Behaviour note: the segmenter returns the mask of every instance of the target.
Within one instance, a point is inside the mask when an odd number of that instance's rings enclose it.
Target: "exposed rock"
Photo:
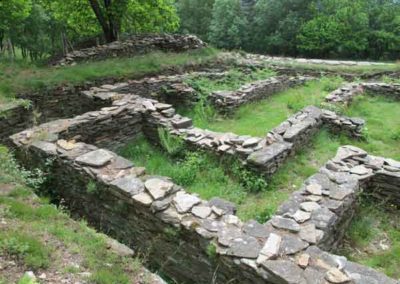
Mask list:
[[[108,151],[102,149],[98,149],[98,150],[93,151],[82,155],[76,158],[75,161],[80,164],[95,167],[101,167],[103,166],[112,160],[114,156]]]
[[[300,230],[300,225],[294,221],[294,220],[277,216],[276,216],[272,218],[271,223],[274,227],[281,229],[283,229],[294,232],[299,232]]]
[[[262,249],[261,248],[260,254],[257,259],[257,263],[259,264],[265,261],[266,260],[275,259],[278,255],[282,239],[279,235],[272,233],[271,233],[268,238]]]
[[[144,185],[141,180],[140,180],[135,176],[129,175],[131,176],[127,176],[119,178],[110,183],[115,186],[116,186],[132,196],[142,193],[144,190]]]
[[[172,189],[174,185],[172,182],[164,180],[157,178],[154,178],[147,180],[144,184],[146,188],[152,197],[156,200],[164,198]]]
[[[191,194],[188,194],[184,192],[178,192],[174,198],[173,199],[174,204],[179,213],[183,213],[187,212],[192,209],[193,206],[200,203],[201,201],[198,197]]]

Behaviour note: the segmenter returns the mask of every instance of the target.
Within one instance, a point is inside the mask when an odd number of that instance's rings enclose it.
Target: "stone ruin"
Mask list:
[[[400,84],[392,83],[394,84],[375,82],[363,82],[361,83],[351,83],[341,87],[331,93],[326,97],[326,101],[333,103],[342,103],[347,104],[351,102],[353,98],[357,96],[365,93],[374,94],[384,95],[388,97],[392,98],[396,100],[400,100]]]
[[[349,261],[343,257],[329,253],[340,241],[355,211],[358,195],[367,191],[398,206],[400,201],[400,161],[370,155],[361,149],[351,146],[343,146],[338,149],[336,156],[331,159],[282,205],[268,222],[261,224],[253,220],[244,222],[235,215],[236,205],[216,197],[208,201],[188,192],[167,177],[146,175],[145,169],[111,152],[139,135],[143,135],[155,143],[159,143],[158,129],[162,128],[181,138],[191,147],[205,149],[212,153],[231,156],[263,175],[272,175],[285,159],[307,144],[310,138],[324,125],[334,131],[341,131],[360,140],[364,123],[363,119],[343,117],[331,111],[309,106],[292,116],[261,138],[229,133],[220,133],[194,127],[191,120],[178,114],[160,93],[165,78],[159,78],[109,84],[77,92],[76,96],[85,103],[77,109],[74,117],[52,120],[13,135],[7,140],[15,148],[18,159],[26,166],[47,169],[52,177],[48,186],[56,190],[55,194],[67,204],[71,212],[88,220],[93,226],[126,244],[147,252],[149,263],[180,283],[371,283],[400,283],[372,269]],[[95,192],[86,190],[89,183],[95,183]],[[15,121],[20,114],[16,113],[9,118]],[[172,80],[170,85],[182,83]],[[72,103],[70,112],[74,112]]]
[[[89,48],[82,49],[70,52],[61,58],[54,58],[50,60],[50,64],[54,66],[74,65],[79,62],[94,60],[102,60],[108,58],[133,56],[155,51],[180,52],[203,47],[207,45],[194,35],[165,34],[163,35],[146,35],[148,36],[140,35],[132,36],[125,40],[118,41]]]

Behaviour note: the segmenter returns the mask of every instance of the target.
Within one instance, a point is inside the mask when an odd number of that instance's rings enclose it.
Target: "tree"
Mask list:
[[[13,51],[13,46],[10,37],[12,33],[13,29],[18,27],[27,16],[28,18],[31,8],[31,0],[9,0],[5,1],[0,1],[0,52],[5,48],[3,44],[4,40],[9,39],[9,46]]]
[[[207,40],[207,36],[208,36],[212,18],[212,13],[213,7],[215,0],[201,0],[203,1],[195,0],[179,0],[177,3],[178,14],[179,14],[181,20],[180,29],[183,33],[190,33],[195,34],[204,40]]]
[[[252,36],[252,50],[259,52],[264,52],[272,54],[280,54],[296,56],[298,54],[297,45],[297,35],[303,23],[311,17],[308,9],[310,1],[298,0],[258,0],[254,9],[254,25],[250,32]]]
[[[313,4],[311,10],[313,11],[314,17],[302,26],[300,33],[298,37],[300,50],[309,55],[320,57],[362,57],[368,49],[368,17],[364,0],[321,0],[319,5]]]
[[[179,21],[172,0],[70,0],[66,1],[62,0],[42,0],[46,1],[47,5],[53,12],[58,20],[64,23],[69,30],[77,34],[84,35],[96,35],[101,31],[106,42],[111,42],[117,39],[122,31],[149,32],[172,31],[177,29],[179,25]]]
[[[211,43],[220,48],[225,48],[230,49],[237,48],[241,48],[245,40],[245,34],[246,20],[242,12],[239,0],[216,0],[213,7],[211,26],[210,27],[209,39]]]

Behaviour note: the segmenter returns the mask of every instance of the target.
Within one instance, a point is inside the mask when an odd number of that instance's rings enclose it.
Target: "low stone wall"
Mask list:
[[[262,99],[289,88],[303,84],[308,81],[312,80],[315,78],[300,76],[295,77],[279,76],[263,80],[261,80],[250,83],[243,86],[237,91],[218,91],[210,94],[209,98],[213,105],[215,105],[218,111],[229,113],[243,104]]]
[[[207,71],[186,73],[175,75],[164,75],[153,77],[149,77],[139,80],[130,80],[113,85],[109,84],[91,88],[82,92],[84,94],[90,96],[105,94],[112,92],[123,94],[134,94],[146,98],[150,98],[162,102],[174,105],[175,107],[182,106],[192,106],[199,101],[199,96],[196,91],[184,81],[190,78],[205,77],[215,79],[221,78],[228,73],[215,70],[209,70]]]
[[[342,103],[347,104],[351,102],[355,96],[362,94],[366,92],[373,95],[381,95],[389,97],[398,100],[400,99],[400,84],[377,83],[371,82],[365,82],[363,83],[355,83],[347,84],[332,92],[326,97],[326,101],[333,103]]]
[[[371,269],[348,261],[344,258],[320,250],[318,246],[330,248],[339,236],[339,230],[354,206],[356,194],[379,172],[390,170],[397,175],[395,184],[399,185],[400,167],[398,162],[370,156],[360,149],[348,146],[339,149],[337,156],[321,169],[320,173],[311,177],[300,191],[294,194],[292,199],[281,207],[276,216],[265,224],[260,224],[255,221],[243,223],[234,214],[234,206],[219,199],[205,201],[193,194],[189,194],[165,177],[146,176],[142,168],[136,168],[128,161],[106,150],[80,142],[59,140],[57,136],[64,131],[56,128],[50,135],[39,140],[33,138],[33,130],[24,131],[12,137],[19,157],[26,165],[47,168],[49,160],[53,161],[51,185],[73,212],[88,219],[90,223],[127,244],[147,252],[149,262],[180,283],[269,283],[342,283],[381,283],[394,284],[398,282]],[[109,112],[114,110],[109,109],[102,112]],[[84,133],[87,127],[81,128]]]
[[[6,104],[0,106],[0,143],[8,144],[9,140],[8,137],[13,134],[21,131],[31,126],[33,119],[32,112],[28,107],[23,105],[19,102],[14,102]]]
[[[363,119],[355,118],[349,118],[338,115],[330,111],[320,109],[313,106],[308,106],[301,111],[295,114],[268,133],[265,139],[266,145],[261,149],[250,154],[247,159],[247,164],[251,167],[268,175],[273,174],[282,164],[285,158],[291,154],[304,147],[308,144],[316,132],[320,130],[322,126],[326,126],[334,132],[338,133],[343,132],[352,137],[358,138],[362,137],[362,130],[364,123]]]
[[[60,59],[56,58],[50,60],[50,65],[58,65],[62,66],[67,65],[72,65],[82,61],[101,60],[108,58],[133,56],[147,53],[153,51],[180,52],[203,47],[207,45],[195,36],[191,35],[167,34],[163,34],[161,35],[133,36],[126,40],[114,42],[89,48],[74,51],[69,53]]]

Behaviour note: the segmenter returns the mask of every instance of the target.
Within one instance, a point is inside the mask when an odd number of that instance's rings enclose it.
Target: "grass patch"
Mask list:
[[[25,171],[20,168],[11,168],[1,163],[0,168],[0,218],[6,221],[6,225],[2,224],[2,229],[0,233],[0,255],[15,259],[24,266],[24,272],[28,269],[44,271],[48,270],[66,274],[77,273],[91,271],[90,283],[121,283],[142,282],[143,271],[140,260],[136,258],[122,257],[110,250],[105,236],[88,227],[85,221],[77,222],[72,220],[69,215],[55,206],[48,203],[45,199],[36,197],[31,189],[20,184],[25,179],[20,179],[21,175],[17,171]],[[11,164],[13,160],[12,156],[5,147],[0,147],[1,153],[3,153],[2,161]],[[80,264],[77,268],[74,260],[70,260],[65,257],[64,251],[68,251],[67,255],[79,255]],[[21,283],[31,283],[24,279]],[[4,279],[5,283],[9,283],[8,279]]]
[[[164,150],[149,143],[145,137],[140,137],[127,145],[120,150],[121,155],[131,160],[138,166],[145,166],[148,173],[151,174],[171,177],[179,185],[184,186],[187,191],[199,194],[202,198],[207,199],[218,196],[227,199],[236,203],[241,203],[245,198],[248,193],[243,186],[224,171],[224,167],[221,161],[216,158],[201,152],[196,152],[182,151],[180,156],[174,158]]]
[[[400,64],[396,63],[389,62],[385,64],[368,66],[364,65],[354,65],[350,66],[340,65],[316,64],[310,63],[286,62],[282,61],[283,62],[275,61],[270,63],[266,63],[266,65],[273,65],[284,66],[289,68],[298,69],[310,70],[315,71],[327,71],[347,73],[360,75],[366,75],[380,72],[389,71],[395,72],[400,70]]]
[[[382,271],[389,276],[399,280],[400,274],[398,269],[400,265],[400,216],[398,210],[391,211],[383,209],[386,205],[377,206],[370,201],[363,200],[354,217],[346,234],[344,244],[338,253],[343,254],[351,260],[374,268]]]
[[[46,245],[41,242],[38,238],[33,235],[29,233],[17,231],[8,230],[0,232],[0,250],[1,254],[11,257],[23,262],[28,268],[35,270],[41,268],[48,268],[50,261],[50,252]]]
[[[161,70],[172,67],[178,69],[183,67],[184,65],[205,63],[217,58],[219,52],[211,48],[205,48],[203,49],[181,53],[169,53],[155,52],[144,55],[127,58],[119,58],[109,59],[102,61],[85,63],[76,65],[56,68],[42,67],[19,61],[13,62],[0,62],[0,103],[3,103],[15,97],[15,95],[21,92],[36,90],[64,84],[77,84],[96,79],[113,77],[120,78],[130,77],[131,78],[161,71]]]
[[[319,106],[323,102],[326,95],[340,86],[344,82],[340,77],[326,78],[316,81],[308,82],[305,86],[293,88],[286,91],[281,92],[263,100],[247,104],[242,106],[234,113],[232,117],[226,117],[221,115],[215,116],[209,116],[204,119],[204,116],[200,115],[195,111],[191,113],[187,111],[183,113],[192,118],[196,126],[199,127],[221,132],[225,132],[229,131],[242,135],[263,136],[271,129],[287,119],[287,117],[296,112],[309,105],[314,105]]]

